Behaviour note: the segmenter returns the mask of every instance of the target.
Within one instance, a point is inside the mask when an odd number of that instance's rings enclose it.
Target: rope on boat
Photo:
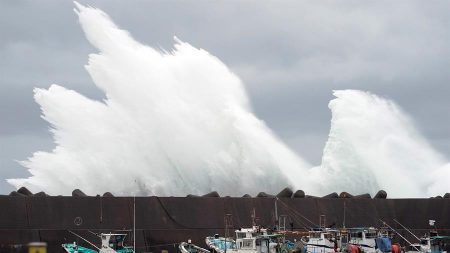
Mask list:
[[[280,201],[281,205],[282,204],[289,210],[294,214],[298,215],[298,216],[307,221],[311,224],[312,224],[312,226],[308,225],[303,222],[299,220],[297,220],[304,228],[309,229],[313,228],[314,227],[318,227],[317,224],[316,224],[297,211],[285,203],[280,199],[277,197],[276,196],[276,200]]]
[[[101,249],[97,247],[97,246],[86,239],[70,230],[67,231],[79,238],[83,240],[98,250],[99,250]]]
[[[419,249],[415,246],[409,241],[393,228],[384,221],[380,219],[379,219],[383,224],[384,225],[385,225],[393,231],[409,244],[411,245],[409,246],[413,246],[419,253],[420,251],[420,249]]]
[[[393,220],[408,232],[412,235],[420,242],[421,240],[413,233],[407,228],[398,221],[395,219],[393,219]]]

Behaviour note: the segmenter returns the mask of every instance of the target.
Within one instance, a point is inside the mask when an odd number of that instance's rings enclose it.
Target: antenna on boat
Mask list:
[[[97,246],[86,239],[70,230],[67,231],[79,238],[83,240],[95,248],[100,251],[100,247],[99,249]]]
[[[136,192],[134,192],[133,201],[133,252],[135,253],[136,251]],[[137,183],[136,178],[134,181],[138,187]]]
[[[256,212],[254,207],[253,210],[251,217],[252,217],[252,226],[256,226],[257,225],[256,222]]]
[[[343,228],[347,228],[345,227],[346,219],[346,202],[344,197],[344,201],[343,204],[344,202],[343,217]]]
[[[394,219],[393,220],[408,232],[412,235],[419,241],[421,240],[413,233],[407,228],[398,221],[399,220]]]
[[[224,252],[226,253],[227,251],[227,239],[229,236],[229,228],[233,226],[232,221],[232,214],[226,214],[224,218],[225,232],[225,237],[224,235],[225,242],[225,246],[224,244],[225,249]]]
[[[279,225],[278,213],[277,207],[277,203],[278,197],[275,197],[275,204],[274,202],[275,208],[275,225],[276,227],[278,222],[278,224]],[[278,227],[277,230],[279,229],[279,226]]]
[[[326,227],[326,216],[322,214],[322,215],[319,216],[319,227],[325,229]]]

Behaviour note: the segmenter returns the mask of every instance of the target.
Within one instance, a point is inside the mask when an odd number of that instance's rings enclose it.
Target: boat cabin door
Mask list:
[[[259,253],[270,253],[269,246],[270,240],[267,238],[257,238],[256,241],[256,252]]]

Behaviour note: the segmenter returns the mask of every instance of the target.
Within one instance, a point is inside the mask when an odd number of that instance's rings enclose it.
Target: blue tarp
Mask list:
[[[391,240],[388,238],[376,238],[375,241],[376,241],[376,245],[379,250],[383,252],[391,252],[391,246],[392,248]]]

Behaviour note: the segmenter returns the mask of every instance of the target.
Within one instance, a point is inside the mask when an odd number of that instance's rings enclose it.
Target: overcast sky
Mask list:
[[[438,151],[450,159],[450,1],[183,1],[125,1],[79,1],[84,4],[88,3],[107,12],[118,26],[129,31],[138,41],[151,46],[171,49],[174,35],[196,47],[205,49],[225,62],[244,82],[256,114],[263,120],[293,149],[312,164],[319,164],[330,126],[330,113],[327,106],[334,89],[363,89],[394,100],[412,117],[417,127]],[[56,83],[96,99],[102,99],[103,95],[94,85],[84,68],[89,53],[97,52],[88,43],[81,30],[71,1],[28,1],[0,1],[0,194],[5,194],[14,189],[3,180],[12,177],[21,177],[29,175],[16,161],[25,159],[37,150],[50,150],[54,147],[47,123],[40,118],[40,109],[33,99],[33,87],[48,88],[50,84]]]

